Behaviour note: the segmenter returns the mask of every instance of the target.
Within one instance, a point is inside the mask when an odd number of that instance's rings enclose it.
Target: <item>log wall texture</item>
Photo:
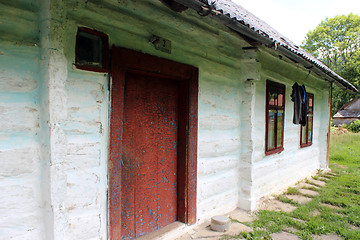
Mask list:
[[[111,77],[108,73],[100,73],[81,70],[75,67],[75,42],[78,27],[87,27],[105,33],[109,36],[109,46],[115,45],[194,66],[199,69],[197,183],[197,223],[203,222],[210,217],[228,212],[238,207],[248,210],[254,210],[259,199],[266,195],[279,191],[322,168],[327,168],[326,160],[329,107],[329,84],[301,66],[265,46],[253,47],[239,35],[207,17],[202,17],[192,10],[176,13],[157,0],[136,1],[128,0],[89,0],[85,1],[71,0],[23,0],[0,2],[0,157],[2,164],[0,171],[0,235],[6,239],[107,239],[108,207],[107,203],[109,144],[109,116]],[[265,100],[266,80],[279,82],[286,85],[284,149],[281,153],[265,156]],[[308,91],[314,94],[314,134],[312,147],[300,148],[300,127],[292,123],[293,105],[290,99],[291,87],[295,81],[306,86]],[[171,54],[156,50],[149,40],[153,34],[171,40]]]

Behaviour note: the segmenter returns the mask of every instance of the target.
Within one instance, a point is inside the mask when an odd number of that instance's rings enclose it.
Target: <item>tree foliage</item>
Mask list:
[[[307,51],[325,63],[329,67],[341,76],[357,87],[359,90],[360,84],[360,16],[352,14],[347,15],[337,16],[331,18],[327,18],[323,21],[313,30],[308,32],[306,38],[303,42],[302,47]],[[335,114],[338,109],[355,97],[354,95],[334,85],[332,108],[332,114]]]

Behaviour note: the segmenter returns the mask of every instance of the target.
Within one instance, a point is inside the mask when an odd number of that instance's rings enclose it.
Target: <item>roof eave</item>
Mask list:
[[[209,16],[217,21],[218,21],[231,29],[268,47],[273,48],[292,60],[301,64],[306,68],[312,71],[321,76],[326,80],[330,82],[334,82],[345,89],[355,93],[359,94],[358,90],[355,86],[348,82],[340,76],[333,72],[328,72],[324,69],[315,63],[301,55],[294,52],[280,44],[276,41],[270,38],[264,33],[259,32],[254,30],[244,23],[239,22],[236,18],[232,18],[228,15],[214,9],[206,9],[210,11],[208,15]],[[198,0],[174,0],[181,4],[198,12],[203,12],[208,6],[204,3]]]

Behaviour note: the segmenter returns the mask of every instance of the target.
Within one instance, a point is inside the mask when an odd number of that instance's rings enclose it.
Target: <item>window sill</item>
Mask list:
[[[75,67],[78,69],[88,71],[103,73],[107,73],[108,71],[106,67],[104,68],[96,67],[88,65],[83,65],[75,64]]]
[[[281,147],[279,148],[278,148],[270,150],[265,151],[265,154],[266,156],[282,152],[284,149],[285,148]]]
[[[300,148],[303,148],[308,147],[312,145],[312,141],[311,143],[303,144],[300,145]]]

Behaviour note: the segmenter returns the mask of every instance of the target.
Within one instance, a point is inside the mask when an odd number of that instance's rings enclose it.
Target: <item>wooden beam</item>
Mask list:
[[[327,141],[327,151],[326,164],[328,168],[329,166],[329,157],[330,143],[331,127],[331,115],[332,99],[332,92],[333,86],[332,88],[333,83],[331,81],[330,86],[330,101],[329,99],[330,103],[329,116],[328,128]]]

